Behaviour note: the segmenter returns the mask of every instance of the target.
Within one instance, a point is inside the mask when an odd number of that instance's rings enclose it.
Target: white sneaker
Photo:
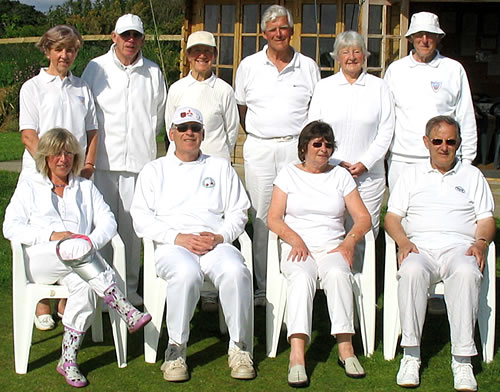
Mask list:
[[[187,381],[189,378],[189,374],[187,365],[185,361],[186,355],[186,350],[185,346],[180,346],[172,344],[169,344],[165,352],[165,360],[160,369],[163,373],[163,376],[166,381],[171,381],[176,382]]]
[[[228,364],[231,369],[231,376],[236,379],[252,379],[256,377],[256,373],[254,368],[252,359],[251,354],[247,351],[240,350],[237,346],[229,349],[228,354]]]
[[[204,312],[208,312],[213,313],[218,311],[218,302],[216,297],[209,297],[201,296],[201,310]]]
[[[454,386],[455,390],[460,391],[477,391],[477,382],[473,373],[473,368],[471,363],[460,363],[452,359],[452,368],[454,379]]]
[[[397,376],[397,384],[400,386],[409,388],[413,387],[417,387],[420,383],[419,376],[419,370],[421,362],[418,358],[406,355],[402,358]]]
[[[34,323],[37,329],[44,331],[51,330],[55,328],[55,322],[51,314],[44,314],[37,316],[35,313]]]

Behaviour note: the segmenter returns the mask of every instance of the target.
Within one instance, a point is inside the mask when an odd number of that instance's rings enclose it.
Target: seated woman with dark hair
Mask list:
[[[306,126],[299,136],[298,153],[301,163],[288,165],[276,177],[267,221],[269,228],[282,239],[281,270],[287,280],[287,319],[288,337],[291,347],[288,380],[289,385],[297,387],[308,385],[308,379],[305,369],[305,347],[310,340],[312,325],[312,311],[317,279],[319,279],[326,295],[331,323],[331,334],[336,336],[338,343],[339,359],[349,377],[363,377],[365,372],[354,354],[351,337],[354,333],[353,312],[352,270],[355,245],[371,227],[371,218],[361,199],[353,178],[344,168],[330,164],[329,160],[335,149],[335,140],[331,127],[324,122],[314,121]],[[344,227],[344,215],[347,209],[355,223],[346,235]]]
[[[3,231],[6,238],[26,245],[28,261],[26,268],[28,277],[32,282],[44,284],[58,283],[67,286],[69,294],[63,320],[64,329],[61,358],[56,368],[71,386],[82,387],[89,383],[79,370],[77,362],[77,354],[85,333],[91,323],[98,295],[126,322],[130,332],[136,332],[151,319],[150,315],[139,311],[133,307],[116,286],[114,272],[95,250],[103,247],[116,233],[116,224],[113,214],[92,182],[78,176],[83,165],[83,152],[76,138],[65,129],[55,128],[45,133],[40,139],[35,157],[38,173],[19,182],[5,213]]]

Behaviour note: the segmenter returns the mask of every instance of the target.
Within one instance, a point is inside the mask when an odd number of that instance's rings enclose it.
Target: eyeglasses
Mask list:
[[[53,156],[58,158],[64,155],[64,157],[69,158],[74,156],[74,153],[66,151],[61,151],[61,152],[53,154]]]
[[[445,140],[438,138],[433,138],[435,139],[430,139],[431,143],[436,146],[440,146],[443,142],[443,141],[449,146],[454,146],[457,144],[457,140],[455,139],[449,139]]]
[[[182,133],[187,131],[189,129],[196,133],[201,132],[201,130],[204,128],[199,124],[191,124],[187,123],[185,124],[175,125],[176,130]]]
[[[328,142],[314,142],[313,141],[312,146],[316,148],[321,148],[324,144],[327,149],[331,149],[333,148],[333,144]]]
[[[119,34],[122,39],[126,40],[130,38],[130,36],[133,36],[134,39],[139,39],[143,37],[143,33],[142,35],[140,32],[133,30],[129,30]]]

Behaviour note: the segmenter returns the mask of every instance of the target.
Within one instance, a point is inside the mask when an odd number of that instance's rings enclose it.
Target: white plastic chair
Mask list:
[[[144,248],[144,306],[145,310],[152,316],[152,320],[144,328],[144,339],[145,361],[148,363],[156,363],[158,344],[163,318],[164,311],[166,306],[167,282],[161,278],[157,276],[154,256],[155,244],[151,239],[143,238]],[[246,266],[250,270],[252,282],[253,281],[252,254],[252,245],[248,234],[244,231],[239,237],[240,250],[244,258]],[[228,333],[222,308],[219,301],[219,327],[222,334]],[[210,280],[205,279],[200,291],[216,291],[216,288]],[[251,330],[251,336],[254,336],[254,327],[253,294],[252,297],[251,316],[249,321]],[[248,350],[253,353],[253,345]],[[252,284],[252,294],[253,292],[253,283]]]
[[[37,303],[43,298],[55,299],[68,297],[68,291],[66,287],[61,285],[48,285],[32,283],[28,281],[25,268],[26,251],[24,246],[19,243],[11,242],[12,254],[13,296],[13,323],[15,370],[19,375],[27,372],[29,356],[31,346],[35,313]],[[127,366],[126,360],[127,352],[127,330],[126,325],[115,312],[110,312],[110,316],[118,365],[120,367]],[[125,262],[125,253],[124,244],[117,234],[112,240],[112,245],[114,250],[113,263],[117,276],[118,287],[124,292]],[[99,300],[92,325],[92,338],[94,342],[103,342],[102,314]]]
[[[287,297],[287,282],[280,270],[281,248],[276,234],[270,231],[268,245],[266,300],[266,344],[267,356],[272,358],[276,357],[277,348],[282,325],[284,320]],[[375,338],[376,297],[375,282],[375,243],[373,233],[371,229],[365,236],[365,250],[363,266],[363,270],[359,273],[354,274],[354,281],[353,290],[365,356],[370,356],[374,353]]]
[[[397,274],[397,259],[396,246],[394,240],[385,232],[386,250],[385,265],[383,328],[383,348],[384,358],[387,360],[394,360],[398,338],[401,332],[397,294],[398,287]],[[496,281],[495,272],[495,246],[493,242],[489,246],[486,265],[484,270],[480,293],[478,320],[483,357],[484,362],[488,363],[493,360],[494,352],[495,319],[496,313],[496,290],[495,285]],[[430,287],[429,294],[444,294],[444,284],[440,282]]]

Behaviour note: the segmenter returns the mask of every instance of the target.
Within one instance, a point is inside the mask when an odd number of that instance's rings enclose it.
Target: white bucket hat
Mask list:
[[[440,28],[439,20],[438,16],[432,13],[428,12],[421,12],[412,15],[410,26],[407,33],[404,35],[407,37],[419,32],[427,32],[441,35],[445,36],[445,32]]]
[[[114,32],[118,34],[122,34],[126,31],[133,30],[138,32],[144,35],[144,30],[142,21],[139,16],[132,14],[126,14],[117,19],[115,27]]]
[[[212,47],[216,47],[215,39],[212,33],[205,31],[197,31],[193,33],[188,37],[188,39],[186,49],[187,50],[192,47],[196,45],[204,45]]]

